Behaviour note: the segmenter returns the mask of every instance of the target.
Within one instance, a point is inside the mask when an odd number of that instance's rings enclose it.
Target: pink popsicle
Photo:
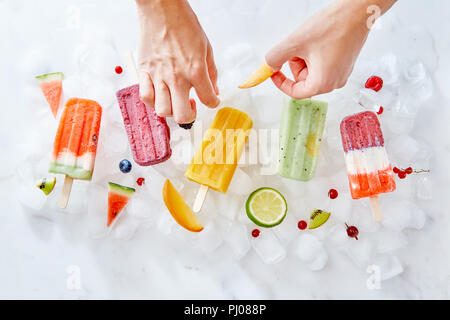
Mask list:
[[[379,121],[376,115],[373,112],[367,111],[346,117],[341,123],[341,128],[342,142],[345,153],[345,160],[347,167],[351,194],[354,199],[366,197],[373,197],[381,193],[393,192],[396,188],[394,176],[387,155],[384,145],[384,140]]]
[[[155,113],[154,108],[148,107],[139,99],[139,85],[136,84],[119,90],[116,94],[123,118],[124,124],[128,137],[134,160],[138,164],[142,166],[147,166],[156,164],[167,160],[171,156],[170,139],[170,130],[166,122],[165,118],[160,117]]]

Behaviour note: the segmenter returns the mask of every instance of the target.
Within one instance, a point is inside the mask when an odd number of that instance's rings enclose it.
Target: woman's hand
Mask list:
[[[140,27],[139,63],[138,63],[141,98],[146,105],[155,107],[156,114],[165,117],[173,115],[175,121],[180,124],[193,122],[196,117],[196,110],[195,101],[189,98],[190,89],[194,87],[198,97],[203,104],[213,108],[219,105],[218,90],[216,84],[217,72],[210,43],[191,8],[186,0],[136,0],[138,7],[138,12]]]
[[[337,0],[332,3],[312,16],[300,27],[279,44],[270,50],[266,56],[266,62],[275,72],[271,77],[275,85],[287,95],[298,99],[311,97],[318,94],[325,93],[344,86],[353,69],[354,63],[357,58],[370,30],[373,15],[379,13],[379,15],[386,12],[397,0]],[[294,80],[288,79],[283,73],[279,71],[285,62],[288,62],[293,75]]]

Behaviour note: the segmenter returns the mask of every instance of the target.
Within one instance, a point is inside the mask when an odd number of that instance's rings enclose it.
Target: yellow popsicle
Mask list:
[[[194,156],[190,165],[184,174],[188,179],[222,193],[226,193],[250,133],[253,123],[249,116],[245,113],[233,108],[227,107],[219,110],[209,129],[205,135],[201,145]]]

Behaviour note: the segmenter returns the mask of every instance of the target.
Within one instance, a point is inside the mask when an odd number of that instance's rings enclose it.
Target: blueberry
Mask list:
[[[129,173],[131,171],[132,167],[132,165],[130,161],[126,159],[125,159],[121,161],[119,165],[120,171],[124,173]]]
[[[185,124],[179,124],[180,127],[185,129],[187,130],[191,129],[195,121],[193,121],[193,122]]]

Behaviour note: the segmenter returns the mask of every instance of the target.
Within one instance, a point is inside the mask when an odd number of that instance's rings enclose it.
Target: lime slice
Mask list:
[[[265,187],[258,189],[251,193],[246,203],[246,208],[247,216],[257,225],[263,227],[273,227],[281,223],[285,217],[287,210],[287,203],[283,196],[275,189]]]

